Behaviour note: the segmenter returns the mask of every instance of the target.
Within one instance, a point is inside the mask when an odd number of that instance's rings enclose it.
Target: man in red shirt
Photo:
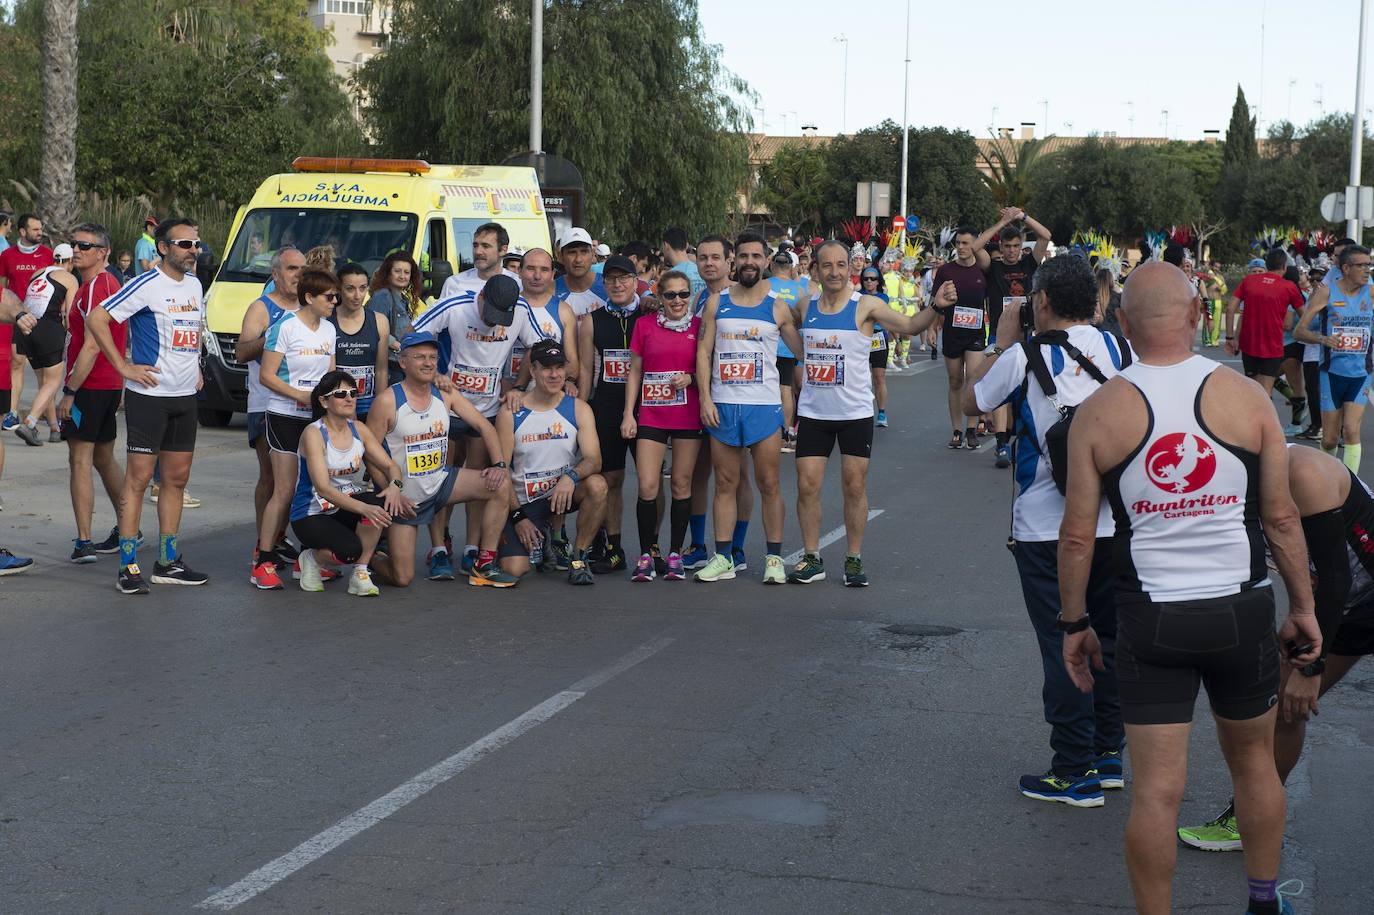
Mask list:
[[[1267,393],[1271,393],[1280,374],[1284,353],[1283,333],[1286,314],[1290,307],[1301,315],[1305,302],[1297,286],[1282,276],[1287,264],[1287,253],[1279,247],[1269,251],[1265,259],[1265,271],[1246,276],[1234,291],[1225,313],[1226,340],[1225,349],[1229,355],[1241,354],[1244,374],[1258,381]],[[1244,310],[1240,315],[1239,330],[1236,329],[1236,315],[1243,302]]]
[[[66,357],[66,376],[58,412],[62,422],[62,436],[69,446],[70,492],[78,532],[70,559],[75,563],[96,562],[98,553],[114,553],[119,551],[118,510],[125,473],[115,456],[116,416],[125,381],[99,348],[94,338],[86,333],[86,316],[120,288],[120,283],[107,268],[111,244],[107,230],[101,225],[85,222],[72,230],[73,266],[81,282],[68,316],[69,342]],[[94,497],[91,468],[99,474],[117,520],[107,537],[97,544],[92,541]],[[124,352],[127,336],[127,325],[111,321],[110,328],[116,349]]]
[[[16,243],[0,252],[0,288],[10,289],[22,302],[33,274],[55,263],[52,250],[41,243],[43,235],[43,222],[31,212],[18,216]],[[14,351],[12,340],[12,328],[6,325],[4,339],[0,340],[9,352],[11,399],[10,410],[0,423],[0,427],[7,431],[20,423],[17,409],[23,390],[24,372],[28,359]]]

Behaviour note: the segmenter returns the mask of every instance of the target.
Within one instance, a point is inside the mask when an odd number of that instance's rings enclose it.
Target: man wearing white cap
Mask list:
[[[481,225],[474,231],[472,243],[472,261],[474,266],[450,277],[443,285],[440,296],[441,301],[455,297],[465,292],[480,292],[488,279],[502,273],[519,283],[519,274],[503,267],[510,243],[508,231],[500,223],[490,222]]]
[[[596,259],[595,249],[590,235],[584,228],[573,227],[559,240],[559,258],[566,272],[555,283],[555,297],[561,302],[566,301],[578,318],[603,306],[607,300],[607,294],[600,276],[593,269]]]

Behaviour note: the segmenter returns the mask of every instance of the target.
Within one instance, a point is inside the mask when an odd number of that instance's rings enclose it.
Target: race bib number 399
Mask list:
[[[751,385],[763,383],[763,367],[761,354],[745,352],[718,353],[718,376],[720,383],[727,385]]]
[[[956,306],[953,311],[952,326],[957,329],[968,330],[977,330],[982,329],[984,321],[984,313],[982,309],[962,306]]]
[[[1332,333],[1338,344],[1331,349],[1335,352],[1344,353],[1363,353],[1368,350],[1370,341],[1370,330],[1369,326],[1342,324],[1333,326]]]

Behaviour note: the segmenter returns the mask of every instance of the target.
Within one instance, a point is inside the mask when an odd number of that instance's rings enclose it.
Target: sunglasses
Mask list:
[[[339,389],[322,396],[328,398],[332,398],[337,400],[354,399],[357,397],[357,391],[354,389]]]
[[[323,294],[323,297],[328,301],[332,303],[337,303],[340,298],[339,294],[336,292],[328,292]]]
[[[103,249],[105,246],[95,243],[79,241],[74,241],[70,243],[76,248],[83,251],[87,251],[95,248],[99,248]]]
[[[167,245],[178,247],[184,250],[195,250],[201,248],[201,242],[198,240],[180,239],[178,240],[166,240]]]
[[[679,299],[686,300],[691,298],[691,290],[684,290],[684,291],[674,292],[660,292],[659,294],[660,298],[669,301],[675,299]]]

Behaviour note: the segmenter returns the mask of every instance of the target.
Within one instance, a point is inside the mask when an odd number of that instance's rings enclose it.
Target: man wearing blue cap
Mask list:
[[[480,550],[468,579],[471,586],[513,587],[519,580],[501,570],[495,560],[510,491],[507,464],[494,428],[468,400],[456,392],[443,393],[434,385],[441,347],[432,333],[412,331],[402,338],[400,358],[404,379],[379,394],[374,400],[367,424],[401,469],[401,479],[391,480],[374,476],[379,486],[397,486],[415,505],[414,517],[398,517],[388,532],[387,554],[377,553],[372,568],[384,582],[396,587],[409,586],[414,574],[417,527],[428,525],[433,546],[440,548],[443,541],[443,509],[460,502],[482,503]],[[483,442],[491,464],[484,469],[452,468],[447,460],[452,415],[468,425]]]

